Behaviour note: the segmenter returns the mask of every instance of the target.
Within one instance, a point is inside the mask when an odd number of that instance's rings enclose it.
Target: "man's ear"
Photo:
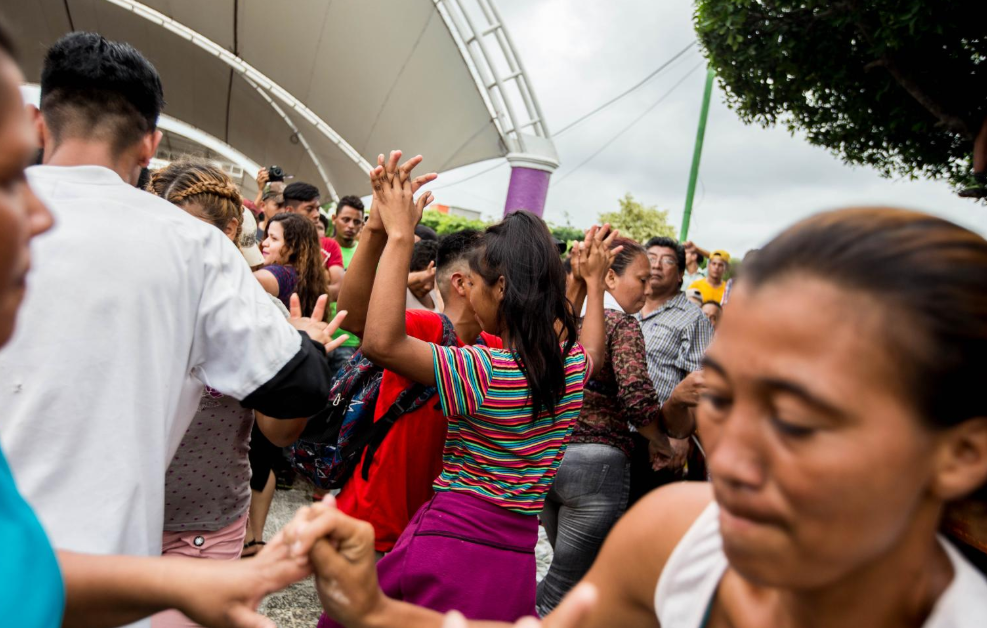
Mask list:
[[[945,501],[953,501],[966,496],[984,486],[987,481],[987,417],[971,418],[949,429],[943,434],[937,457],[934,489],[936,496]]]
[[[157,129],[152,132],[145,135],[141,140],[138,157],[139,163],[142,168],[148,167],[157,150],[163,136],[163,132]]]
[[[457,271],[450,274],[449,279],[449,287],[461,297],[466,298],[465,279],[465,275],[462,273]]]

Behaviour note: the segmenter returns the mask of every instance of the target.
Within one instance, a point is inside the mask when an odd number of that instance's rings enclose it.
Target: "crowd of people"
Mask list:
[[[319,627],[535,625],[581,627],[874,626],[975,627],[987,620],[987,579],[939,530],[949,503],[987,497],[987,402],[974,392],[987,342],[987,240],[931,215],[885,207],[824,212],[800,222],[732,267],[730,253],[660,236],[638,243],[606,225],[592,227],[564,256],[540,217],[520,210],[484,230],[438,235],[420,223],[436,175],[416,173],[424,158],[381,153],[369,177],[372,202],[346,195],[324,214],[320,189],[271,167],[257,173],[258,195],[251,201],[220,168],[198,157],[182,158],[140,180],[157,149],[164,90],[155,68],[134,48],[88,32],[65,35],[45,55],[39,109],[24,108],[15,49],[0,31],[0,533],[0,624],[14,626],[265,626],[256,607],[265,596],[312,575],[324,613]],[[330,452],[313,474],[313,499],[284,529],[264,535],[280,469],[307,470],[292,454],[306,438]],[[548,573],[536,582],[535,548],[542,525],[554,552]],[[328,441],[311,436],[326,416],[339,417]]]

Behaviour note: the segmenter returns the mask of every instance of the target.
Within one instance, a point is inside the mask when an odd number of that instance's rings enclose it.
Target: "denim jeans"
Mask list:
[[[541,520],[554,551],[553,561],[545,578],[539,583],[537,591],[537,611],[541,617],[550,612],[573,586],[580,581],[592,565],[607,534],[626,509],[630,483],[629,460],[620,449],[605,444],[577,443],[568,446],[552,487],[547,496]]]

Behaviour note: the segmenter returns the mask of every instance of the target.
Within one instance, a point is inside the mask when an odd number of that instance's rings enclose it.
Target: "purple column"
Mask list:
[[[516,210],[525,209],[539,216],[543,215],[546,201],[551,173],[547,171],[512,164],[512,172],[504,212],[505,216]]]

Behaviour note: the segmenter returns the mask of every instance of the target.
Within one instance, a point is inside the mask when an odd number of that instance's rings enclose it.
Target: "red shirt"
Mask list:
[[[343,267],[343,256],[339,244],[333,238],[327,237],[321,237],[320,242],[327,270],[332,266],[336,266]]]
[[[399,418],[392,427],[376,453],[370,467],[367,481],[362,478],[362,460],[336,498],[338,508],[348,515],[370,522],[375,529],[375,549],[380,552],[390,551],[416,511],[434,495],[432,484],[442,469],[442,455],[446,436],[447,420],[442,413],[438,398],[434,397],[422,407]],[[406,331],[408,335],[427,342],[440,343],[442,336],[442,320],[438,314],[421,310],[408,310],[406,314]],[[389,370],[384,370],[375,412],[375,421],[379,419],[394,402],[401,391],[411,387],[413,382]],[[482,332],[483,341],[490,347],[502,348],[501,339]],[[458,346],[465,344],[459,339]]]

